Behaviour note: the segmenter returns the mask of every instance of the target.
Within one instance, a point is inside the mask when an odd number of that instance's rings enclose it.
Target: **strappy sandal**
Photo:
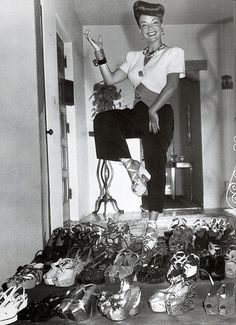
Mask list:
[[[175,316],[181,315],[189,311],[194,308],[195,302],[194,295],[195,297],[195,288],[196,288],[195,284],[193,280],[189,280],[187,281],[183,281],[182,283],[182,287],[178,290],[171,290],[171,291],[166,300],[166,306],[167,314]]]
[[[1,293],[0,296],[0,323],[3,324],[9,324],[14,322],[17,321],[17,316],[18,312],[25,308],[27,306],[28,300],[28,296],[25,292],[24,288],[20,286],[16,287],[17,286],[12,286],[6,291]]]
[[[157,221],[155,220],[148,220],[146,228],[146,232],[143,239],[143,249],[144,253],[146,251],[153,250],[155,247],[158,241],[157,226]]]
[[[88,319],[96,314],[97,304],[97,299],[99,294],[99,290],[97,289],[96,285],[92,284],[88,284],[86,285],[78,286],[74,288],[67,292],[63,301],[57,306],[56,311],[59,317],[63,319],[69,319],[75,321],[82,321]]]
[[[43,273],[43,269],[44,265],[42,263],[38,263],[36,264],[27,264],[22,267],[18,267],[17,271],[12,277],[7,279],[7,281],[2,285],[5,287],[9,288],[12,286],[19,286],[19,285],[25,288],[26,289],[31,289],[38,285],[42,282]]]
[[[181,282],[175,283],[173,282],[168,288],[164,289],[158,290],[151,295],[148,300],[148,302],[150,309],[154,312],[163,313],[161,312],[166,312],[166,301],[168,297],[168,296],[172,291],[179,291],[182,286]]]
[[[67,291],[63,299],[57,307],[56,306],[56,311],[59,317],[63,319],[67,319],[68,318],[67,314],[70,306],[80,290],[80,288],[82,287],[78,286],[73,288],[72,289]]]
[[[196,255],[192,253],[188,255],[186,255],[184,251],[180,251],[173,255],[170,261],[170,267],[167,273],[167,279],[171,282],[177,282],[182,279],[194,279],[197,275],[199,263],[199,257]]]
[[[97,312],[97,303],[99,292],[99,291],[96,285],[92,284],[88,284],[83,286],[77,291],[75,298],[74,296],[73,302],[72,302],[69,306],[66,314],[68,318],[68,319],[79,322],[90,318],[94,316]]]
[[[135,269],[140,262],[139,261],[139,255],[127,249],[123,249],[121,250],[120,250],[115,259],[113,265],[110,265],[105,272],[104,277],[105,275],[105,283],[108,284],[118,284],[120,285],[121,280],[125,279],[124,278],[128,279],[130,283],[132,283],[134,277]]]
[[[74,284],[78,275],[82,272],[84,268],[91,260],[91,255],[92,249],[89,248],[86,250],[81,254],[77,254],[74,259],[66,258],[62,259],[59,264],[59,268],[57,269],[56,273],[52,279],[52,281],[56,287],[66,287],[70,286]]]
[[[109,319],[113,321],[122,321],[126,319],[130,316],[135,316],[138,312],[139,305],[141,300],[141,291],[139,287],[129,284],[127,280],[122,280],[120,287],[120,289],[117,293],[113,294],[105,291],[101,293],[100,298],[98,302],[98,308],[101,314],[105,316]]]
[[[153,258],[153,263],[151,259],[147,268],[147,275],[146,279],[147,283],[154,284],[161,283],[165,281],[167,272],[170,266],[170,256],[168,255],[163,255],[160,253],[156,253]]]
[[[145,193],[147,189],[147,184],[146,186],[147,181],[149,181],[151,177],[150,173],[146,170],[142,164],[137,161],[135,161],[136,165],[137,163],[139,164],[139,168],[137,169],[131,167],[131,159],[127,165],[126,163],[127,172],[128,170],[129,175],[131,175],[131,180],[132,184],[131,188],[134,194],[138,195],[136,196],[141,196]]]
[[[112,247],[107,247],[105,251],[104,251],[89,262],[84,269],[79,275],[77,279],[78,282],[87,284],[92,283],[97,284],[101,284],[105,282],[105,278],[104,273],[109,266],[113,263],[117,253]]]
[[[164,233],[167,239],[168,246],[171,253],[175,253],[178,251],[182,250],[186,253],[189,253],[193,251],[193,231],[189,226],[188,228],[186,219],[182,218],[174,218],[173,222],[168,231]]]

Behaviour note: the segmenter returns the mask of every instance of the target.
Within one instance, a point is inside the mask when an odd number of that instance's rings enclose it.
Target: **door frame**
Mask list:
[[[42,7],[40,1],[34,0],[35,17],[36,51],[37,61],[36,59],[37,69],[38,97],[39,128],[40,138],[40,153],[41,161],[40,159],[41,171],[41,184],[42,192],[41,190],[42,206],[42,223],[43,245],[45,245],[51,233],[50,201],[49,173],[48,162],[48,145],[47,141],[46,118],[46,109],[45,86],[44,61],[43,37],[42,14]]]

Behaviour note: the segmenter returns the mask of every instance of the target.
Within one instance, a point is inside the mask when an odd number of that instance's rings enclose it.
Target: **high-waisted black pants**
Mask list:
[[[131,158],[126,139],[131,138],[142,138],[145,166],[151,175],[151,180],[147,183],[148,193],[148,207],[149,211],[154,211],[163,212],[163,207],[166,179],[165,169],[166,165],[166,154],[173,135],[174,124],[173,111],[170,105],[164,105],[158,112],[160,130],[155,134],[149,131],[149,123],[148,106],[140,100],[132,109],[126,109],[122,110],[118,109],[107,111],[97,114],[94,120],[94,132],[97,158],[101,159],[117,161],[121,158]]]

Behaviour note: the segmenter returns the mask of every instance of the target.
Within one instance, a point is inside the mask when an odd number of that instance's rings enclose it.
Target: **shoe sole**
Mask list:
[[[0,320],[0,324],[3,325],[10,324],[17,321],[17,315],[14,316],[14,317],[3,320]]]

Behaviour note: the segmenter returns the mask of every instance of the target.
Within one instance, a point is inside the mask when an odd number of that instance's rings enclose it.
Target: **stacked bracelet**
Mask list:
[[[93,60],[94,65],[96,66],[101,65],[107,63],[106,56],[105,58],[104,50],[102,49],[98,50],[100,51],[95,51],[95,58],[97,58]]]

